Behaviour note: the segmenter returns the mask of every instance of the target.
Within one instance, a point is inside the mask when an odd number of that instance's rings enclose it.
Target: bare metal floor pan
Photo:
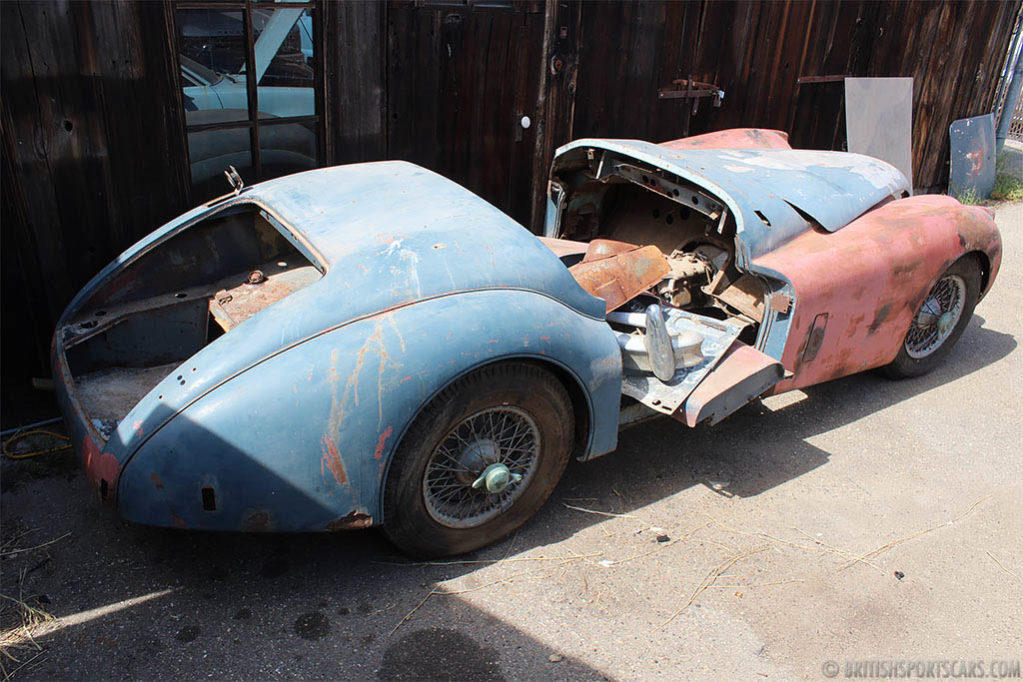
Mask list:
[[[119,367],[104,369],[75,377],[75,387],[82,407],[90,419],[106,421],[111,420],[120,422],[127,414],[148,392],[177,367],[180,363],[171,363],[157,366],[140,368]]]

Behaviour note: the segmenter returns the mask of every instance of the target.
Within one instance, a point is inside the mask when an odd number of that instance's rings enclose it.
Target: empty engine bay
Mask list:
[[[664,305],[737,325],[741,330],[739,339],[749,345],[754,345],[765,314],[765,298],[771,287],[765,279],[739,270],[736,266],[736,221],[722,201],[704,190],[666,173],[617,158],[611,153],[590,151],[574,166],[557,168],[551,184],[559,201],[560,239],[582,242],[604,239],[635,245],[655,245],[667,259],[669,271],[651,290]],[[569,267],[579,263],[585,256],[577,254],[561,258]]]

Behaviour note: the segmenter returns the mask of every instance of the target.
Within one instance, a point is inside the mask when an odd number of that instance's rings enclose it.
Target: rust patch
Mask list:
[[[164,486],[161,479],[157,473],[153,472],[150,477],[155,487],[158,491],[162,491],[164,488]]]
[[[739,128],[708,133],[661,143],[659,146],[678,150],[697,149],[791,149],[786,132],[777,130],[750,128]]]
[[[337,447],[326,435],[322,440],[324,448],[321,463],[321,474],[326,475],[326,469],[330,471],[337,484],[346,486],[348,481],[346,471]]]
[[[255,510],[246,517],[242,525],[242,530],[246,532],[265,532],[270,530],[271,514],[265,510]]]
[[[892,309],[892,303],[886,303],[880,308],[878,310],[873,320],[868,329],[867,335],[869,336],[874,334],[886,320],[890,314]]]
[[[325,525],[325,530],[332,531],[367,528],[373,525],[373,520],[371,516],[363,512],[354,509],[352,512],[338,519],[331,521]]]
[[[386,430],[382,432],[377,443],[374,454],[374,459],[379,460],[382,458],[386,442],[386,441],[391,435],[394,427],[388,426]]]
[[[587,246],[582,262],[590,262],[634,251],[638,248],[636,245],[614,240],[602,239],[593,239]]]
[[[120,465],[116,458],[110,453],[102,453],[90,436],[86,435],[82,441],[81,455],[84,469],[90,485],[106,504],[113,507],[116,485],[120,471]],[[103,496],[104,489],[107,494]]]
[[[604,300],[606,304],[606,311],[610,312],[657,284],[670,270],[668,262],[661,251],[655,246],[646,246],[604,257],[598,260],[584,261],[569,269],[579,284],[589,293]]]
[[[187,526],[183,519],[182,519],[177,515],[171,511],[171,518],[174,526],[183,529],[187,529]]]

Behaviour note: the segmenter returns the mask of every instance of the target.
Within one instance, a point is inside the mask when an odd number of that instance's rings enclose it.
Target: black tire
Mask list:
[[[384,531],[391,541],[405,553],[420,557],[438,557],[468,552],[499,540],[521,526],[544,504],[563,474],[572,450],[574,421],[570,397],[556,377],[538,366],[523,362],[507,362],[482,368],[458,380],[434,399],[415,420],[395,454],[384,488]],[[428,508],[426,474],[442,444],[448,443],[452,433],[481,413],[514,410],[530,424],[530,434],[538,434],[536,448],[530,448],[531,473],[521,481],[522,490],[508,489],[513,502],[496,516],[471,527],[451,527],[435,518],[436,503]]]
[[[908,348],[910,334],[914,329],[915,321],[920,309],[915,315],[900,347],[899,353],[893,362],[883,368],[884,374],[893,379],[900,379],[920,376],[933,370],[947,357],[967,326],[972,316],[980,294],[981,278],[980,266],[974,257],[968,256],[955,262],[939,277],[935,287],[950,276],[958,276],[965,284],[965,290],[962,311],[958,320],[952,330],[933,351],[922,357],[913,357]],[[921,311],[933,292],[933,288],[921,306]]]

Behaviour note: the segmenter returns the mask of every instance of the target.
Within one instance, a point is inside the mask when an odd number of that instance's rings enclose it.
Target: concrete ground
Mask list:
[[[1005,254],[1001,275],[947,362],[931,376],[895,383],[870,372],[755,404],[716,427],[692,431],[665,419],[624,432],[618,452],[588,464],[572,464],[547,506],[515,536],[476,554],[451,561],[417,564],[400,557],[376,531],[310,536],[215,535],[128,527],[93,500],[73,462],[4,462],[2,506],[3,551],[56,542],[2,559],[2,590],[57,617],[34,629],[41,650],[9,645],[2,665],[22,679],[219,678],[544,679],[820,678],[827,662],[884,659],[1018,660],[1023,657],[1023,460],[1020,446],[1023,363],[1023,203],[997,207]],[[5,628],[17,610],[5,611]]]

